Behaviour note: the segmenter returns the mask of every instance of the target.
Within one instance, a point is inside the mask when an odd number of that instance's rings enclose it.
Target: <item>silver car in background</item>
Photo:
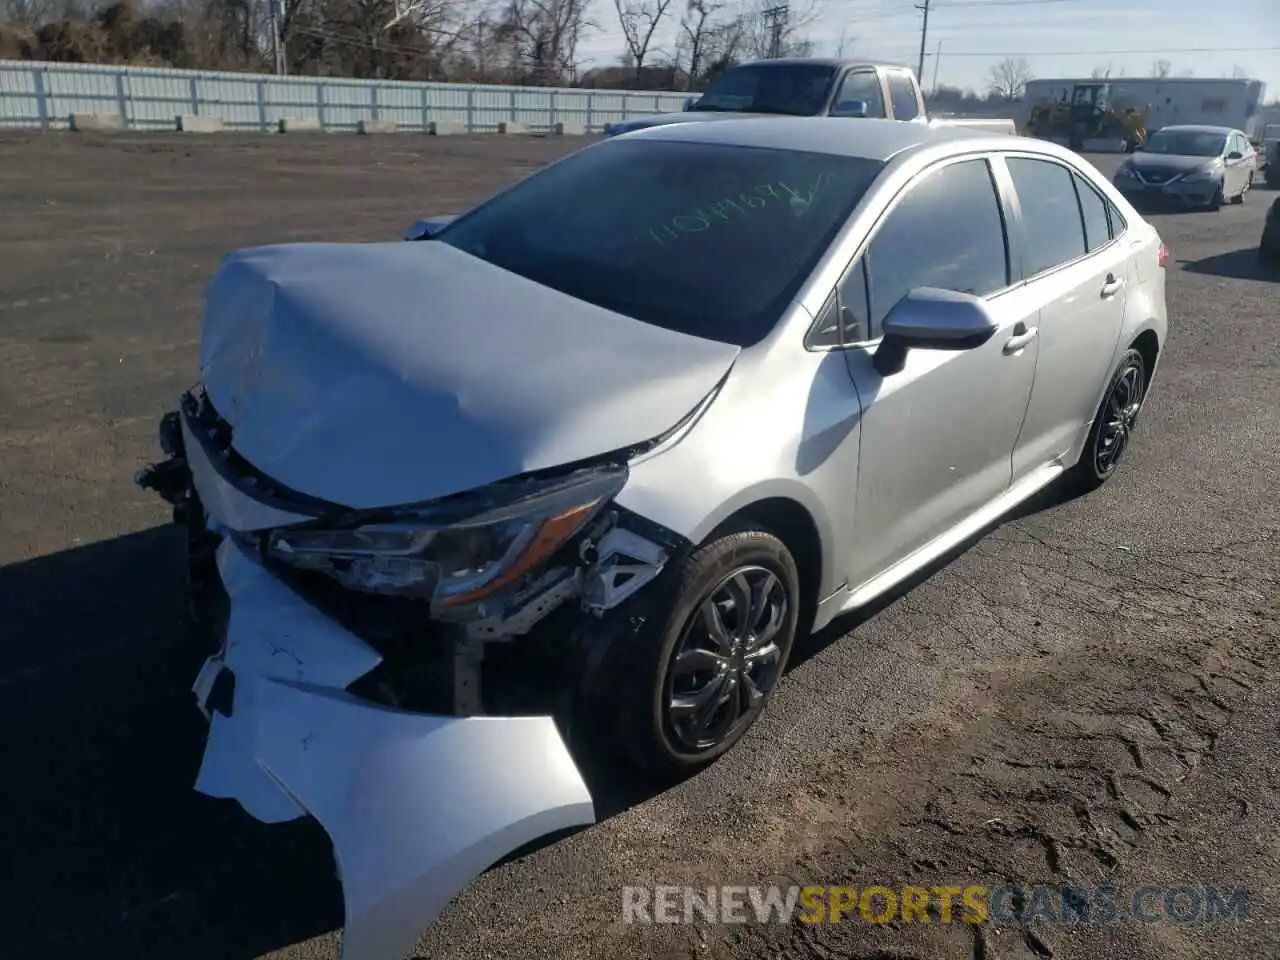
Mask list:
[[[1133,203],[1165,203],[1218,209],[1226,202],[1241,203],[1252,186],[1258,165],[1256,150],[1243,132],[1233,128],[1199,125],[1165,126],[1152,134],[1145,144],[1119,166],[1113,184]]]
[[[190,532],[193,594],[215,649],[194,687],[211,729],[196,788],[272,823],[311,814],[332,837],[346,901],[345,957],[400,958],[439,909],[478,872],[538,836],[593,821],[593,799],[579,767],[588,751],[613,751],[668,779],[690,775],[734,747],[768,705],[798,639],[886,592],[1054,481],[1089,490],[1114,476],[1166,345],[1165,250],[1156,232],[1086,160],[1051,143],[886,120],[774,119],[664,125],[593,144],[514,185],[462,216],[422,222],[406,244],[283,244],[230,255],[209,287],[200,344],[201,381],[161,423],[167,459],[138,478],[170,501]]]

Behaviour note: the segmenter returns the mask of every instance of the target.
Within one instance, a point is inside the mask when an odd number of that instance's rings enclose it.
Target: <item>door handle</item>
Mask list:
[[[1104,298],[1112,297],[1125,287],[1125,282],[1123,278],[1117,278],[1112,274],[1108,274],[1101,290],[1101,297]]]
[[[1013,335],[1002,348],[1005,355],[1015,354],[1035,340],[1038,335],[1038,327],[1033,326],[1029,328],[1020,321],[1014,328]]]

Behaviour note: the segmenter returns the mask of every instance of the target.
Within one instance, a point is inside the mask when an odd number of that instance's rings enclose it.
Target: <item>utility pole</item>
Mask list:
[[[283,11],[282,9],[284,0],[268,0],[273,52],[276,74],[283,77],[287,72],[287,60],[281,34],[282,30]]]
[[[770,28],[770,58],[780,57],[783,32],[789,11],[789,6],[785,4],[764,9],[761,13],[763,18]]]
[[[930,0],[924,0],[923,4],[917,4],[915,7],[923,12],[923,20],[919,53],[919,62],[917,74],[918,79],[923,76],[930,5]]]

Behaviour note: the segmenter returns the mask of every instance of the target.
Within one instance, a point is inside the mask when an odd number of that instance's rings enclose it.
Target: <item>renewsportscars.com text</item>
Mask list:
[[[1248,917],[1248,894],[1244,889],[1210,886],[1171,886],[1147,885],[1128,890],[1113,887],[940,885],[891,887],[882,885],[862,886],[800,886],[624,887],[622,901],[624,923],[772,923],[903,922],[934,923],[1020,923],[1038,919],[1049,924],[1103,924],[1121,922],[1190,924],[1240,921]]]

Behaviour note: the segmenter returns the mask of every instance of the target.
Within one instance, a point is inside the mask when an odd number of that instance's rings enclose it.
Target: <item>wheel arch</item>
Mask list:
[[[1141,331],[1130,343],[1127,349],[1134,349],[1138,351],[1143,359],[1146,370],[1147,384],[1148,388],[1154,374],[1159,357],[1161,346],[1158,336],[1154,329],[1148,328]]]
[[[779,538],[786,546],[796,564],[800,584],[802,605],[799,634],[803,636],[815,613],[822,589],[824,568],[823,541],[812,514],[797,500],[784,496],[769,496],[741,506],[719,523],[706,539],[710,540],[729,525],[744,522],[762,527]]]

